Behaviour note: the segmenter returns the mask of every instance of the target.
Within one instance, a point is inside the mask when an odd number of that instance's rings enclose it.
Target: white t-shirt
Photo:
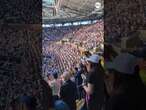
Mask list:
[[[60,90],[60,87],[61,85],[59,80],[54,80],[49,83],[51,84],[49,84],[52,90],[52,94],[54,95],[58,95]]]

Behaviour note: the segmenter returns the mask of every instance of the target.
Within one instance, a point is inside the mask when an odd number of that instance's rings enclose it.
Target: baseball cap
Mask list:
[[[99,55],[94,54],[92,55],[88,58],[86,58],[86,62],[87,61],[94,63],[99,63],[100,57]]]
[[[108,69],[112,69],[124,74],[132,74],[130,75],[134,74],[135,68],[135,67],[137,64],[137,58],[135,56],[128,53],[123,53],[119,54],[118,56],[116,56],[114,60],[110,62],[105,62],[105,67]]]

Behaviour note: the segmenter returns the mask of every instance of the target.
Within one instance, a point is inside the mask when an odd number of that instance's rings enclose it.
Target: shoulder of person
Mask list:
[[[125,103],[129,101],[130,101],[130,97],[128,95],[124,94],[117,94],[112,96],[111,95],[110,101],[111,103],[116,105],[120,104],[124,102]]]
[[[92,77],[96,78],[97,74],[93,71],[90,71],[88,75],[88,78]]]
[[[64,82],[61,87],[65,87],[69,85],[68,84],[67,82]]]

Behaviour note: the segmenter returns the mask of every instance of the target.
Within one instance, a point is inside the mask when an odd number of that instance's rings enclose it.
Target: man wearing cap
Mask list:
[[[107,103],[105,107],[105,110],[146,110],[146,94],[145,90],[144,85],[139,75],[138,67],[137,65],[137,61],[136,57],[128,53],[123,53],[114,58],[112,62],[105,62],[105,66],[107,70],[107,74],[106,83],[107,90],[110,96],[109,101],[108,99]]]
[[[86,59],[87,61],[86,68],[87,66],[88,75],[87,80],[87,84],[85,85],[83,85],[84,91],[85,89],[87,96],[86,94],[87,104],[88,110],[101,110],[101,107],[103,103],[104,99],[104,80],[103,76],[105,74],[103,74],[104,72],[102,67],[100,63],[100,57],[97,55],[91,55],[90,57]]]

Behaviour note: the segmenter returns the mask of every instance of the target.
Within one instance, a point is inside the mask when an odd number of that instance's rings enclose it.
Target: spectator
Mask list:
[[[62,77],[64,81],[64,83],[61,87],[60,92],[60,99],[61,99],[69,106],[70,110],[76,110],[76,98],[77,94],[76,87],[75,83],[70,80],[70,76],[69,72],[65,72],[65,74],[64,72]]]
[[[104,74],[103,69],[100,63],[100,57],[97,55],[94,55],[90,56],[88,59],[87,57],[87,61],[88,61],[86,65],[88,73],[87,85],[83,85],[83,87],[86,92],[88,100],[87,99],[87,104],[88,110],[101,110],[102,105],[104,101],[104,80],[103,76]]]
[[[54,102],[59,99],[59,95],[58,97],[59,94],[61,83],[58,78],[58,77],[57,73],[54,73],[53,76],[54,79],[53,80],[49,82],[49,84],[52,90],[53,98]]]
[[[81,75],[82,73],[83,75],[83,66],[84,65],[80,64],[78,69],[76,69],[75,80],[77,87],[78,99],[84,98],[83,97],[83,89],[81,85],[82,85],[83,81]]]
[[[126,53],[123,53],[114,58],[112,62],[106,62],[106,67],[108,71],[108,74],[107,81],[106,85],[108,93],[110,96],[109,100],[108,100],[106,105],[105,110],[145,110],[146,108],[146,92],[144,86],[141,79],[139,75],[139,70],[137,66],[137,61],[136,57],[130,54]]]

